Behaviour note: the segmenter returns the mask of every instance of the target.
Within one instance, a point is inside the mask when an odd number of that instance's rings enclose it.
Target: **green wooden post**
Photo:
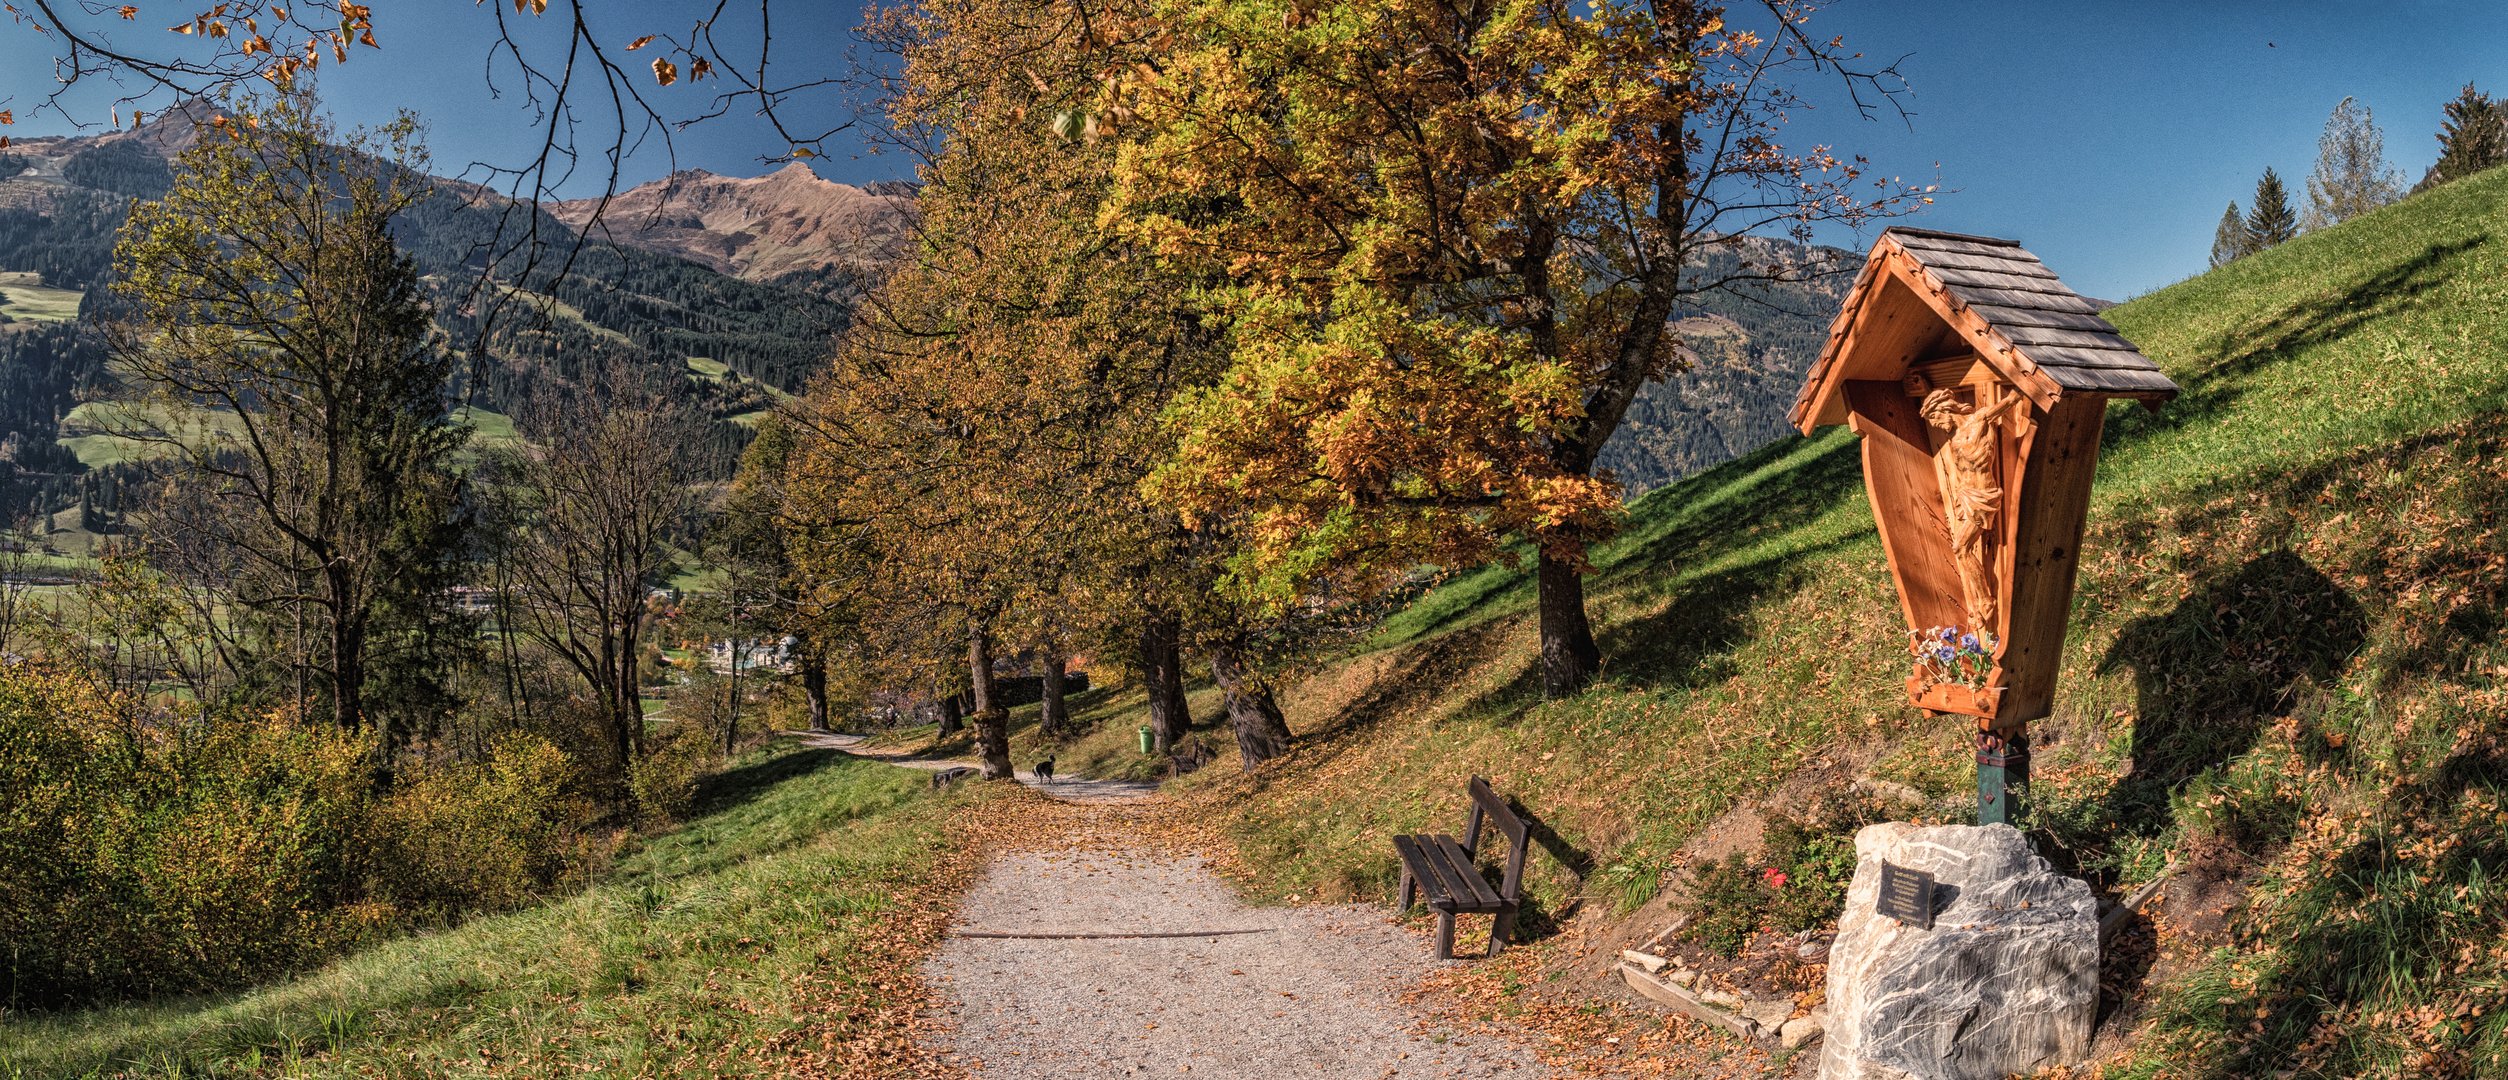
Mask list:
[[[2007,737],[1981,730],[1978,737],[1978,822],[1982,825],[1999,823],[2019,826],[2028,782],[2028,740],[2025,732],[2017,732]]]

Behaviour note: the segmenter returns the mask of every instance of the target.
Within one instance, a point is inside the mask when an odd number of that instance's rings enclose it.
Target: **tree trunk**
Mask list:
[[[936,739],[946,739],[954,736],[961,730],[963,719],[963,707],[961,697],[954,692],[939,699],[940,719]]]
[[[1180,630],[1173,615],[1156,615],[1144,628],[1141,648],[1144,680],[1148,695],[1148,707],[1156,751],[1163,753],[1171,750],[1187,735],[1191,720],[1183,686]]]
[[[361,634],[346,621],[335,619],[333,623],[331,677],[335,724],[343,731],[355,733],[362,730],[363,717],[362,704],[363,661]]]
[[[1058,653],[1049,652],[1043,659],[1040,672],[1041,685],[1040,728],[1046,736],[1058,738],[1063,735],[1069,722],[1065,697],[1067,659]]]
[[[728,694],[726,726],[724,735],[723,750],[726,760],[732,757],[736,749],[736,739],[741,701],[740,688],[740,675],[744,660],[742,640],[736,637],[731,639],[732,655]]]
[[[1544,697],[1555,700],[1571,696],[1585,688],[1599,670],[1600,656],[1587,615],[1583,579],[1574,565],[1545,551],[1538,556],[1538,609]]]
[[[1210,661],[1214,679],[1218,684],[1241,751],[1241,770],[1250,774],[1260,762],[1286,754],[1293,739],[1268,682],[1247,663],[1241,643],[1231,642],[1211,650]]]
[[[812,652],[805,652],[802,662],[801,677],[809,712],[809,731],[824,732],[829,731],[829,705],[827,692],[828,680],[825,657]]]
[[[1015,779],[1008,743],[1008,711],[1000,703],[996,689],[989,633],[979,625],[971,627],[969,638],[969,661],[980,757],[985,780]]]
[[[622,714],[627,719],[628,745],[634,758],[643,756],[645,720],[642,707],[639,647],[640,639],[638,616],[631,610],[619,634],[618,660]]]
[[[329,628],[331,686],[335,724],[341,731],[361,732],[364,719],[362,705],[364,627],[347,566],[335,559],[323,570],[324,584],[331,618]]]
[[[586,673],[587,680],[599,683],[600,711],[606,723],[616,761],[616,773],[611,779],[619,805],[633,808],[636,802],[633,776],[639,743],[637,730],[642,724],[640,701],[632,694],[622,695],[620,685],[624,666],[617,656],[617,640],[608,633],[614,627],[604,627],[597,667]]]

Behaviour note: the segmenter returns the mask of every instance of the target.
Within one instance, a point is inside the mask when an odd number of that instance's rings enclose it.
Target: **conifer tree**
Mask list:
[[[2508,162],[2508,103],[2493,100],[2468,82],[2458,98],[2443,107],[2442,127],[2437,136],[2441,149],[2440,157],[2415,189],[2420,190],[2467,176]]]
[[[2245,221],[2237,203],[2233,199],[2228,205],[2216,230],[2210,257],[2210,266],[2214,268],[2222,267],[2250,253]]]
[[[2395,201],[2402,192],[2401,176],[2384,160],[2382,132],[2376,127],[2371,111],[2348,96],[2334,108],[2320,138],[2318,163],[2306,182],[2308,200],[2305,227],[2312,230],[2328,227]]]
[[[415,119],[406,114],[375,132],[337,132],[306,94],[288,94],[212,122],[178,159],[177,181],[163,198],[135,206],[115,248],[116,293],[138,316],[111,332],[116,364],[149,404],[168,412],[213,406],[226,423],[119,432],[157,447],[180,467],[149,531],[153,562],[213,588],[224,632],[296,658],[299,709],[310,710],[309,685],[344,731],[379,730],[369,745],[380,780],[428,701],[441,701],[443,668],[422,659],[463,646],[444,600],[459,548],[461,481],[455,458],[470,433],[448,410],[452,358],[433,335],[430,309],[414,262],[393,240],[392,221],[429,197]]]
[[[2297,216],[2289,200],[2287,192],[2276,172],[2268,166],[2257,186],[2253,205],[2246,220],[2249,253],[2259,252],[2294,238],[2298,232]]]

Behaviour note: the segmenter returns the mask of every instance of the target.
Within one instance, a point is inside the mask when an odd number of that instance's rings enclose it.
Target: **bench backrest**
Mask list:
[[[1467,820],[1463,845],[1467,852],[1477,855],[1479,850],[1479,836],[1484,823],[1495,825],[1510,841],[1508,856],[1499,895],[1511,900],[1519,896],[1520,879],[1526,856],[1528,826],[1484,778],[1473,776],[1467,786],[1472,803]]]

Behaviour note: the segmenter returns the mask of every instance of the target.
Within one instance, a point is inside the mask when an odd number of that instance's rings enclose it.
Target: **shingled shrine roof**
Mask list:
[[[2044,409],[2066,394],[2091,394],[2159,401],[2174,397],[2179,388],[2098,312],[2106,306],[2071,291],[2031,253],[2009,240],[1892,226],[1880,234],[1788,418],[1803,431],[1845,421],[1843,383],[1850,379],[1896,379],[1910,363],[1951,354],[1978,354]]]

